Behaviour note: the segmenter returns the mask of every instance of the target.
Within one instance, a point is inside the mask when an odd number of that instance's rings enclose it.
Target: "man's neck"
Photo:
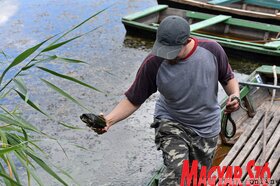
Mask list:
[[[185,51],[182,56],[182,59],[186,58],[190,53],[194,47],[195,46],[195,42],[193,38],[191,38],[191,41],[184,47],[185,49]]]

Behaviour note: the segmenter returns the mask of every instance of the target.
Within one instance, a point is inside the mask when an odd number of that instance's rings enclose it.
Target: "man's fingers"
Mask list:
[[[224,109],[225,114],[233,112],[239,109],[239,101],[232,96],[229,96],[228,100],[227,101],[225,111]]]
[[[230,113],[235,111],[239,109],[239,104],[238,103],[236,104],[225,107],[227,108],[223,111],[226,113]]]

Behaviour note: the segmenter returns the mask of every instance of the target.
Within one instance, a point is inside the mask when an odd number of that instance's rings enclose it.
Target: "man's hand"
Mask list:
[[[225,114],[227,114],[235,111],[238,110],[240,105],[239,106],[239,102],[240,98],[238,96],[234,95],[230,95],[228,98],[228,99],[226,103],[226,107],[224,111]]]
[[[100,135],[106,132],[108,131],[104,128],[100,129],[101,128],[91,128],[93,131]]]

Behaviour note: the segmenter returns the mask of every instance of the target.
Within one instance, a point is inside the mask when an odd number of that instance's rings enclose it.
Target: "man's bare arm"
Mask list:
[[[102,129],[95,129],[94,131],[99,134],[101,134],[107,132],[110,127],[116,123],[126,118],[135,112],[140,106],[141,105],[135,105],[130,102],[127,98],[124,98],[124,99],[120,101],[116,107],[107,115],[105,116],[104,117],[106,121],[106,127]]]

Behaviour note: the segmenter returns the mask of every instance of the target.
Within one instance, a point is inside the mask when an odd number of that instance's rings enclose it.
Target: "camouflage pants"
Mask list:
[[[157,146],[158,150],[162,150],[165,168],[162,173],[159,182],[159,186],[175,186],[180,185],[180,179],[181,179],[183,160],[189,160],[190,164],[194,160],[198,160],[199,164],[198,167],[205,166],[209,169],[212,163],[217,144],[218,136],[211,138],[203,138],[198,135],[191,129],[184,127],[179,123],[173,121],[163,120],[155,120],[154,126],[155,130],[155,142]]]

